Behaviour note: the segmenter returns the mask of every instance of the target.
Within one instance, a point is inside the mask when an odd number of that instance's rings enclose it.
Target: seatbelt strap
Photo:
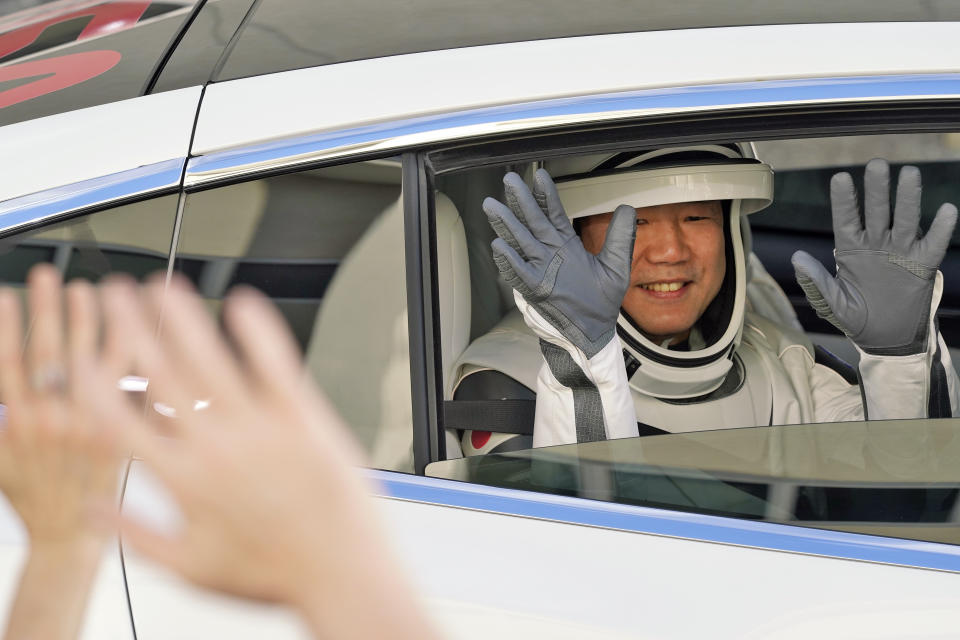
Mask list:
[[[515,399],[503,400],[465,400],[443,401],[444,429],[491,431],[495,433],[502,433],[532,436],[535,412],[535,400]],[[638,421],[639,436],[668,434],[669,432]]]
[[[475,430],[533,436],[533,431],[536,401],[528,399],[505,399],[503,400],[460,400],[444,401],[443,405],[444,429]]]

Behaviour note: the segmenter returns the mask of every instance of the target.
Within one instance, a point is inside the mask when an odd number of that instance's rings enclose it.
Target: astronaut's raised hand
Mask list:
[[[614,336],[619,309],[628,286],[636,225],[636,211],[631,207],[622,204],[614,213],[602,250],[595,256],[585,249],[567,217],[552,179],[544,169],[536,171],[532,193],[517,173],[509,172],[504,178],[506,205],[493,198],[484,199],[483,208],[498,237],[492,242],[493,256],[502,278],[560,334],[590,358],[600,351]]]
[[[864,180],[865,199],[864,214],[861,222],[856,189],[850,174],[843,172],[833,176],[830,187],[835,242],[836,275],[831,275],[819,261],[803,251],[796,252],[792,259],[798,281],[817,314],[841,330],[865,353],[886,356],[918,354],[927,350],[934,288],[939,275],[938,269],[948,247],[957,218],[957,208],[951,204],[942,204],[925,236],[920,231],[921,180],[919,169],[907,165],[900,170],[892,217],[889,199],[889,164],[883,159],[873,159],[866,165]]]

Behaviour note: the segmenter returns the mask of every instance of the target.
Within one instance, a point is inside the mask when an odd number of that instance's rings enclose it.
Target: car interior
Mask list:
[[[802,328],[814,343],[851,365],[857,365],[857,351],[841,332],[814,314],[794,277],[790,256],[800,247],[832,267],[833,236],[829,200],[829,180],[835,172],[848,171],[862,183],[863,166],[875,156],[889,159],[893,176],[903,164],[919,165],[923,178],[923,224],[926,228],[940,203],[959,200],[949,175],[960,158],[960,140],[955,133],[854,136],[767,141],[754,144],[756,156],[773,166],[775,173],[774,204],[749,218],[747,233],[752,251],[748,303],[756,311],[780,323]],[[437,194],[438,247],[461,240],[440,236],[441,217],[460,214],[470,275],[469,328],[466,314],[461,308],[449,316],[443,313],[449,301],[463,298],[462,284],[448,290],[440,278],[441,336],[469,334],[472,362],[483,361],[484,336],[502,326],[524,326],[509,291],[499,280],[488,247],[494,236],[480,207],[485,195],[502,196],[502,175],[509,169],[530,177],[536,163],[519,163],[505,166],[487,166],[439,175],[434,182]],[[443,353],[446,427],[455,429],[463,454],[469,455],[525,449],[532,446],[533,392],[508,376],[476,364],[450,369],[451,347],[445,341]],[[957,303],[960,290],[960,257],[949,252],[942,267],[947,285],[938,313],[940,330],[948,344],[958,345]],[[513,401],[503,404],[517,414],[501,418],[502,431],[488,421],[504,413],[488,412],[482,401],[493,399]],[[437,269],[442,274],[448,266],[441,262]],[[448,199],[456,209],[450,213]],[[954,363],[959,352],[953,347]]]
[[[657,446],[611,442],[609,447],[572,445],[548,454],[531,449],[535,391],[484,362],[485,338],[500,329],[517,328],[514,339],[535,341],[516,309],[511,292],[500,280],[489,249],[494,235],[480,206],[485,196],[502,197],[502,175],[512,169],[529,178],[536,165],[559,155],[528,155],[516,161],[460,161],[453,169],[430,172],[427,207],[432,246],[421,259],[436,280],[433,339],[439,404],[435,421],[443,426],[444,451],[428,460],[426,475],[640,504],[650,504],[753,518],[829,524],[835,528],[898,535],[886,522],[900,518],[933,523],[910,533],[924,539],[954,541],[956,536],[940,524],[960,517],[958,491],[951,486],[887,486],[883,468],[854,484],[813,481],[795,482],[752,460],[748,466],[707,430],[678,438],[649,440]],[[194,283],[215,313],[230,286],[242,283],[259,287],[278,305],[304,351],[307,367],[351,426],[375,468],[411,473],[419,470],[413,453],[418,435],[411,397],[411,343],[408,302],[409,222],[400,158],[394,157],[306,170],[190,193],[185,201],[174,266]],[[831,267],[833,243],[828,184],[835,171],[850,171],[859,183],[865,165],[873,156],[889,158],[894,172],[905,164],[919,165],[923,179],[923,227],[943,201],[960,202],[953,177],[960,163],[960,134],[944,132],[760,140],[753,144],[755,155],[775,168],[774,204],[750,217],[744,235],[751,249],[748,300],[753,310],[778,322],[802,328],[812,341],[853,366],[858,355],[844,336],[813,312],[795,281],[790,255],[801,247]],[[69,276],[96,280],[114,270],[140,277],[164,268],[175,223],[176,196],[164,196],[71,219],[1,239],[5,282],[21,287],[32,263],[54,261]],[[946,286],[938,313],[939,327],[957,363],[960,343],[960,254],[952,251],[941,266]],[[655,454],[668,472],[667,480],[630,465],[613,473],[616,482],[590,480],[591,456],[600,466],[599,479],[630,457]],[[762,447],[759,443],[804,437],[768,427],[743,430],[736,446]],[[815,439],[831,440],[856,431],[856,425],[823,425]],[[943,427],[921,425],[937,442],[950,440]],[[540,362],[532,360],[521,365],[531,368],[521,378],[534,379]],[[531,486],[530,461],[539,463],[542,476]],[[944,460],[960,453],[948,446],[936,450]],[[563,462],[547,474],[544,459]]]
[[[245,283],[261,288],[278,304],[304,350],[309,368],[353,427],[377,468],[413,472],[407,289],[401,162],[395,157],[346,164],[266,178],[188,194],[174,268],[191,278],[215,311],[230,285]],[[483,366],[484,337],[499,327],[524,327],[509,289],[500,281],[489,250],[494,235],[480,206],[486,196],[502,197],[502,176],[510,169],[529,177],[539,162],[560,156],[544,154],[532,159],[509,162],[469,158],[447,163],[454,168],[432,172],[430,193],[439,326],[434,327],[443,404],[438,417],[445,425],[445,458],[531,448],[535,392],[510,377]],[[779,139],[753,142],[754,155],[772,165],[776,175],[774,204],[749,218],[748,240],[752,250],[748,299],[755,310],[785,324],[801,327],[813,341],[853,366],[858,355],[846,338],[812,311],[794,278],[790,255],[801,247],[830,267],[833,244],[828,189],[831,174],[848,170],[857,178],[870,158],[886,157],[894,170],[906,163],[918,165],[922,171],[924,226],[942,201],[960,201],[952,176],[960,161],[960,134],[946,132]],[[2,240],[6,282],[21,283],[31,263],[53,259],[71,276],[96,278],[113,269],[141,276],[163,267],[167,238],[172,235],[174,202],[168,196],[86,216]],[[949,252],[942,266],[946,287],[938,314],[939,326],[948,344],[960,345],[960,256]],[[459,362],[468,347],[474,357],[470,366]],[[567,156],[585,152],[575,148],[563,150]]]

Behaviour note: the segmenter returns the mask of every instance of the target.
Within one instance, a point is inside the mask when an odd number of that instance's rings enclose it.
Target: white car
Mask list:
[[[192,279],[215,312],[226,290],[237,282],[258,286],[277,302],[302,345],[307,363],[368,450],[386,524],[432,613],[451,638],[945,638],[960,632],[960,421],[948,419],[709,430],[531,450],[526,429],[496,424],[447,437],[464,400],[454,394],[458,355],[509,311],[510,299],[497,282],[481,200],[500,193],[502,173],[561,156],[697,142],[746,142],[777,171],[775,205],[752,218],[754,252],[794,305],[797,320],[814,341],[844,355],[844,339],[811,312],[793,278],[788,256],[799,246],[828,261],[833,247],[826,184],[832,171],[861,168],[873,156],[922,166],[926,211],[960,195],[960,9],[940,4],[906,10],[897,3],[656,3],[490,2],[485,3],[270,0],[115,2],[61,0],[0,17],[0,281],[21,286],[30,264],[52,260],[69,278],[178,269]],[[106,559],[86,621],[84,638],[297,638],[306,635],[289,612],[198,591],[125,550],[121,540]],[[164,527],[176,527],[176,511],[139,461],[126,473],[122,507]],[[0,609],[9,601],[25,549],[18,522],[8,509],[0,512]],[[942,267],[947,282],[938,322],[948,343],[960,345],[960,248],[952,248]],[[128,377],[120,383],[133,394],[148,390],[148,381]],[[511,398],[507,407],[529,411],[529,398]],[[169,414],[161,399],[144,397],[151,410]]]

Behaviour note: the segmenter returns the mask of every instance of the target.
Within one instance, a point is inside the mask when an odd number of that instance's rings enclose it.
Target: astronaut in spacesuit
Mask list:
[[[510,285],[525,327],[506,323],[477,340],[463,355],[461,371],[494,369],[536,391],[533,446],[602,440],[651,433],[809,422],[951,416],[960,412],[960,385],[934,317],[943,289],[940,267],[958,214],[954,205],[943,204],[926,235],[919,235],[921,177],[914,166],[900,172],[894,207],[889,204],[889,168],[885,160],[872,160],[865,169],[865,204],[862,216],[853,179],[843,172],[830,182],[838,269],[833,275],[807,253],[797,251],[792,260],[798,281],[816,312],[840,329],[855,345],[861,356],[855,378],[801,332],[747,309],[747,265],[740,219],[767,206],[773,198],[773,170],[733,145],[702,145],[611,156],[587,170],[553,180],[545,169],[535,172],[532,191],[515,172],[504,177],[506,204],[488,197],[482,206],[498,237],[492,242],[493,256],[502,279]]]

